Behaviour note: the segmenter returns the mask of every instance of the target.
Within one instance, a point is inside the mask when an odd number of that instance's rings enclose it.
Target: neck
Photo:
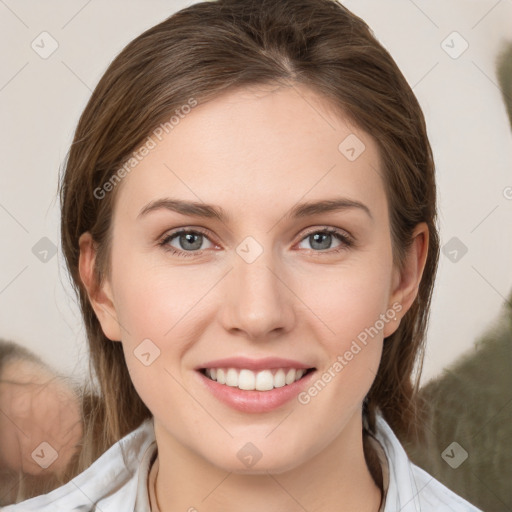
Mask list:
[[[363,449],[362,425],[354,418],[347,425],[343,432],[320,452],[310,459],[288,471],[277,473],[267,471],[262,474],[245,474],[230,472],[215,466],[180,444],[170,436],[158,440],[158,458],[152,469],[152,476],[155,481],[151,510],[155,511],[154,500],[158,500],[159,512],[187,511],[216,512],[238,512],[242,507],[245,512],[259,512],[263,510],[270,512],[305,512],[339,512],[356,510],[360,512],[378,512],[381,500],[381,491],[375,483],[366,464]]]

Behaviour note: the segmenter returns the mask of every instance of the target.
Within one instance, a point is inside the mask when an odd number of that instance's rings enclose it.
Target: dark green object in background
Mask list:
[[[503,512],[512,511],[512,292],[505,302],[503,314],[476,342],[474,350],[459,360],[439,377],[422,388],[421,395],[425,402],[425,441],[420,443],[404,445],[411,460],[455,492],[486,512]],[[512,129],[512,43],[508,43],[497,58],[497,76]],[[512,226],[507,226],[504,234],[512,237]],[[512,186],[512,165],[511,161],[511,181],[507,184]]]

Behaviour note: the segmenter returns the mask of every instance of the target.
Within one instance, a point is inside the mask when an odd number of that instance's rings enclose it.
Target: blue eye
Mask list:
[[[301,242],[308,240],[314,252],[326,252],[326,249],[329,249],[334,237],[340,244],[333,250],[327,252],[330,253],[337,253],[343,250],[345,250],[353,246],[353,240],[346,234],[334,228],[327,228],[311,232],[303,238]]]
[[[181,230],[166,236],[159,244],[166,250],[172,253],[187,257],[196,255],[202,252],[201,246],[202,246],[204,240],[209,240],[203,232],[191,230]],[[177,248],[170,243],[176,238],[180,247]]]
[[[214,246],[206,234],[198,230],[180,230],[169,234],[162,239],[159,244],[164,250],[181,257],[190,257],[200,255],[205,250]],[[353,246],[354,242],[351,237],[338,229],[330,228],[325,228],[320,230],[312,231],[302,238],[300,243],[308,240],[312,248],[309,250],[320,255],[338,253]],[[334,238],[340,243],[333,250],[329,250]],[[210,246],[204,248],[203,243],[207,240]],[[177,240],[178,248],[171,243]]]

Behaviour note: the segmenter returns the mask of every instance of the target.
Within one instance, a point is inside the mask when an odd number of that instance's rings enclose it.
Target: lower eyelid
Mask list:
[[[170,245],[169,242],[182,234],[192,233],[201,235],[210,242],[210,244],[214,247],[218,246],[210,237],[209,235],[197,229],[191,229],[189,230],[181,230],[164,236],[164,237],[158,245],[163,246],[164,250],[168,251],[174,254],[183,255],[186,257],[202,254],[213,247],[194,251],[187,251],[180,249],[178,249]],[[307,239],[311,235],[319,233],[330,234],[340,242],[340,244],[337,248],[321,250],[305,249],[311,252],[319,254],[323,254],[334,253],[349,248],[354,245],[353,238],[344,233],[331,229],[318,229],[305,234],[298,243],[300,243]]]
[[[305,249],[311,252],[321,254],[334,253],[338,251],[350,248],[354,245],[353,239],[349,236],[343,233],[336,231],[322,230],[318,230],[309,233],[302,238],[299,243],[301,243],[307,239],[310,236],[317,233],[329,234],[331,235],[340,242],[340,246],[330,249],[321,250]]]
[[[207,249],[202,249],[194,251],[187,251],[180,249],[178,249],[170,245],[170,242],[178,237],[183,234],[193,234],[200,235],[209,242],[213,246],[218,245],[213,241],[212,241],[208,235],[198,230],[182,230],[172,233],[168,234],[163,237],[159,243],[159,245],[163,246],[164,248],[179,253],[182,252],[189,254],[197,254],[202,252]]]

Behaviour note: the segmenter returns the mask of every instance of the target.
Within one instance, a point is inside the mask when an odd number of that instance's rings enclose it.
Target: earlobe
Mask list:
[[[79,257],[79,273],[83,284],[86,289],[90,303],[94,310],[106,337],[113,341],[121,341],[121,332],[115,308],[111,286],[108,279],[104,279],[102,283],[98,283],[95,271],[96,248],[90,232],[85,232],[80,236],[79,241],[80,256]]]
[[[429,233],[427,224],[423,222],[417,225],[412,235],[412,243],[408,250],[402,271],[398,272],[395,268],[393,288],[390,298],[389,308],[395,309],[397,321],[392,321],[387,324],[384,330],[384,337],[391,335],[397,329],[401,319],[409,309],[413,303],[417,295],[425,266],[428,253],[429,239]]]

